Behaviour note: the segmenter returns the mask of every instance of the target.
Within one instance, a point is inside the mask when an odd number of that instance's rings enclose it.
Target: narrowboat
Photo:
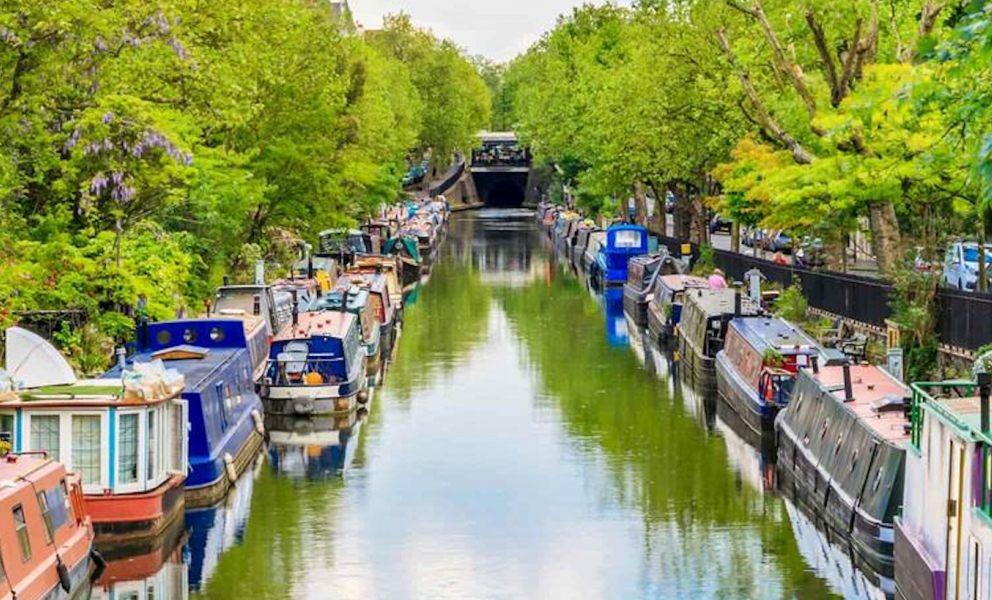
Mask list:
[[[385,250],[386,254],[398,257],[400,264],[400,278],[404,293],[408,293],[419,280],[422,272],[422,259],[417,242],[415,237],[402,233],[388,242]]]
[[[678,351],[681,375],[698,386],[707,387],[715,385],[715,363],[717,354],[722,350],[728,324],[735,316],[751,316],[762,314],[760,307],[733,289],[692,289],[685,292],[685,300],[678,328]]]
[[[369,291],[369,302],[380,329],[381,352],[383,367],[391,359],[395,341],[394,336],[396,324],[396,313],[388,287],[387,277],[381,274],[357,274],[353,273],[348,276],[349,282]]]
[[[376,254],[383,252],[390,239],[391,239],[398,233],[398,229],[391,223],[387,220],[374,220],[362,225],[361,229],[365,234],[369,235],[372,241],[372,246]]]
[[[181,398],[185,380],[177,372],[165,370],[160,363],[134,363],[114,377],[78,381],[70,366],[54,347],[38,336],[19,327],[7,330],[7,350],[9,373],[20,382],[18,392],[0,397],[0,434],[16,452],[43,452],[82,475],[86,508],[100,543],[118,543],[157,536],[181,516],[184,506],[183,486],[187,464],[186,405]]]
[[[63,464],[40,453],[23,454],[8,454],[0,458],[0,500],[0,521],[0,562],[3,568],[3,576],[0,580],[0,597],[21,600],[57,600],[85,598],[96,568],[103,562],[93,550],[94,536],[91,520],[86,513],[79,475],[67,472]]]
[[[287,423],[288,427],[281,429],[275,428],[270,430],[270,443],[268,448],[269,462],[274,473],[280,475],[311,480],[317,480],[338,477],[347,470],[353,459],[357,446],[362,419],[355,412],[345,419],[340,419],[329,427],[299,427],[295,424]],[[310,421],[304,421],[302,425],[309,425]]]
[[[815,364],[799,372],[788,408],[781,413],[776,423],[778,448],[777,472],[781,490],[823,520],[826,526],[849,544],[857,556],[882,576],[893,577],[894,520],[904,500],[903,485],[909,427],[907,417],[910,389],[881,369],[873,366],[832,365],[817,368]]]
[[[351,265],[357,255],[373,253],[372,238],[369,234],[359,230],[337,229],[324,230],[318,234],[319,244],[319,255],[336,259],[344,266]]]
[[[254,373],[258,376],[268,356],[268,346],[270,338],[290,323],[293,309],[292,298],[290,294],[278,291],[267,285],[226,285],[217,289],[214,300],[208,305],[206,319],[229,319],[240,321],[244,328]],[[147,330],[143,325],[138,331],[139,345],[146,346],[151,343]]]
[[[624,309],[638,327],[643,328],[648,325],[647,307],[657,279],[662,276],[671,276],[680,274],[683,270],[682,265],[666,252],[658,254],[635,256],[629,260],[627,271],[627,279],[623,289],[623,303]]]
[[[593,233],[601,230],[597,228],[588,220],[579,230],[572,248],[572,253],[570,259],[573,266],[577,269],[584,268],[584,256],[589,245]]]
[[[321,293],[328,291],[333,285],[338,275],[339,269],[334,259],[328,256],[311,255],[296,262],[293,266],[292,273],[290,279],[297,280],[315,280],[318,288]]]
[[[591,276],[596,267],[596,258],[598,255],[601,247],[606,241],[606,232],[598,229],[590,234],[582,259],[582,266],[584,271]]]
[[[903,600],[987,598],[992,589],[992,427],[989,423],[988,382],[953,381],[937,383],[914,383],[912,388],[910,437],[907,446],[901,512],[895,521],[895,569],[896,599]]]
[[[368,399],[365,353],[362,347],[358,317],[348,312],[334,311],[300,312],[293,325],[274,339],[268,364],[260,388],[265,414],[306,416],[350,413]]]
[[[399,267],[399,262],[395,257],[380,255],[361,256],[347,273],[360,275],[378,275],[384,278],[394,319],[397,326],[402,322],[403,306],[403,290],[400,282]]]
[[[264,436],[263,406],[256,390],[252,369],[252,360],[244,327],[236,321],[220,319],[192,319],[149,324],[148,342],[138,344],[138,352],[127,360],[124,370],[132,369],[133,364],[161,360],[167,368],[177,370],[185,378],[185,389],[182,395],[188,407],[188,467],[185,489],[187,507],[198,507],[211,504],[221,498],[259,452]],[[117,380],[124,375],[119,365],[103,377]]]
[[[691,289],[703,289],[708,288],[708,282],[705,278],[688,275],[660,275],[655,280],[647,306],[647,324],[653,340],[661,348],[669,347],[675,339],[674,332],[680,321],[686,290]]]
[[[758,440],[773,433],[776,416],[789,402],[797,373],[801,368],[810,367],[816,369],[820,348],[809,336],[789,322],[778,317],[757,316],[733,318],[728,324],[724,341],[724,347],[717,355],[715,364],[719,399],[729,407]]]
[[[352,282],[349,277],[345,276],[340,279],[332,291],[315,301],[309,308],[309,312],[332,311],[340,311],[352,313],[358,317],[361,336],[361,341],[366,357],[366,373],[369,379],[370,385],[376,385],[382,366],[382,349],[381,328],[372,304],[370,291]]]
[[[637,225],[621,224],[612,226],[607,230],[605,243],[600,246],[596,259],[595,276],[603,287],[622,286],[627,279],[627,267],[629,260],[635,256],[647,254],[648,250],[648,233],[645,227]]]

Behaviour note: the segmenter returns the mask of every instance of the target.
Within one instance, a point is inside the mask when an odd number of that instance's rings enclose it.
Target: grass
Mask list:
[[[34,389],[22,393],[22,397],[26,400],[42,400],[54,397],[66,397],[70,398],[100,396],[109,396],[120,397],[123,393],[123,388],[120,384],[102,386],[98,385],[60,386],[51,386]]]

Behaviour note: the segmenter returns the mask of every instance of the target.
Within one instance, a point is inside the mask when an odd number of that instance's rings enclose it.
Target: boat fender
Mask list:
[[[367,388],[360,391],[357,395],[357,399],[358,403],[363,405],[367,403],[369,399],[369,392]]]
[[[68,569],[59,556],[57,556],[57,563],[56,568],[60,584],[63,590],[68,594],[72,588],[72,580]]]
[[[296,415],[311,415],[314,411],[314,402],[312,398],[306,397],[308,398],[297,398],[293,403],[293,409]]]
[[[225,468],[226,474],[231,484],[235,483],[237,479],[237,473],[232,455],[229,453],[225,453],[223,459],[225,464]]]
[[[262,416],[258,410],[254,409],[251,413],[254,422],[255,428],[258,434],[264,437],[265,433],[264,421]]]
[[[98,551],[94,549],[90,553],[91,562],[93,563],[94,567],[90,576],[90,582],[95,581],[99,579],[106,569],[107,565],[106,561]]]

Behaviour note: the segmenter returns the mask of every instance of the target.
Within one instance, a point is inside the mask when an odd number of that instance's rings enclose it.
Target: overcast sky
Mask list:
[[[430,28],[439,36],[449,38],[473,54],[480,54],[498,61],[507,61],[524,51],[546,31],[553,27],[558,15],[569,11],[582,0],[348,0],[356,20],[366,28],[373,29],[381,26],[382,16],[403,11],[409,13],[417,25]],[[620,4],[630,4],[623,0]]]

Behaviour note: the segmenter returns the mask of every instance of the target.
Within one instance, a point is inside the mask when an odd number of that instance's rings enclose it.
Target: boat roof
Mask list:
[[[908,421],[902,409],[903,399],[911,397],[911,390],[879,367],[867,365],[850,365],[854,401],[844,402],[844,366],[833,366],[821,367],[817,373],[807,369],[803,372],[811,377],[855,414],[864,424],[872,429],[884,440],[896,443],[908,441],[910,435],[907,426]],[[978,417],[976,408],[975,421],[977,427]],[[958,402],[971,399],[960,399],[953,402]]]
[[[738,330],[747,342],[760,351],[773,348],[784,354],[806,354],[819,352],[819,345],[811,337],[789,321],[778,317],[758,316],[735,318],[729,325]]]
[[[354,325],[357,317],[352,313],[337,311],[313,311],[299,313],[297,324],[288,327],[275,337],[274,341],[285,341],[311,338],[315,336],[321,336],[339,338],[343,339]]]
[[[40,455],[11,454],[0,459],[0,499],[16,492],[21,488],[17,481],[23,481],[30,477],[31,481],[35,481],[54,470],[62,468],[59,462]],[[24,485],[28,485],[27,480]]]
[[[196,357],[163,360],[167,368],[175,369],[185,376],[186,392],[199,391],[205,382],[213,379],[218,369],[240,353],[248,350],[243,347],[220,347],[200,348],[185,346],[189,348],[199,350]],[[165,349],[160,348],[142,352],[128,358],[129,368],[132,362],[149,362],[155,360]],[[122,375],[119,365],[115,367],[103,375],[102,379],[122,379]],[[184,346],[176,346],[172,349],[178,349]]]
[[[26,405],[41,403],[48,405],[55,402],[60,405],[69,404],[77,404],[91,406],[107,406],[119,403],[124,401],[125,391],[122,379],[103,378],[80,380],[72,384],[64,385],[54,385],[21,390],[0,395],[0,404],[13,404],[22,403]],[[171,391],[165,390],[162,394],[141,404],[152,404],[180,396],[181,391]]]
[[[591,244],[597,241],[601,243],[606,239],[606,232],[602,230],[596,230],[590,234],[589,242],[591,246]]]
[[[737,292],[731,288],[719,289],[698,288],[686,295],[686,303],[694,305],[709,317],[733,314],[735,309],[735,296]],[[741,314],[745,316],[753,316],[761,313],[761,308],[746,296],[742,294],[741,301]]]
[[[679,292],[689,288],[704,288],[708,287],[708,280],[704,278],[696,276],[676,274],[661,276],[660,279],[665,287],[674,292]]]

